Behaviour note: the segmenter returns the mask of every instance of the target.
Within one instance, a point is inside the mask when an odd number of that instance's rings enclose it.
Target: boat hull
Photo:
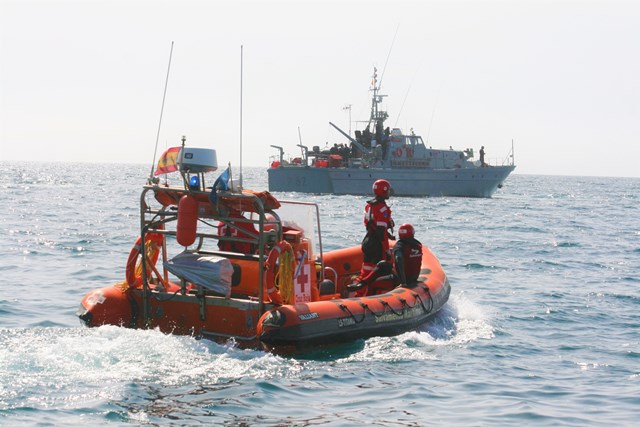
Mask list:
[[[294,305],[275,307],[263,315],[258,323],[257,337],[270,350],[303,351],[320,346],[328,346],[374,336],[390,336],[414,330],[426,322],[442,308],[449,298],[450,288],[446,275],[435,255],[423,245],[423,255],[421,271],[417,282],[408,286],[401,286],[382,294],[356,298],[334,299]],[[338,264],[348,266],[358,261],[357,247],[334,251],[333,256],[328,256],[329,261],[337,270],[339,282],[343,282],[348,272],[339,270]],[[392,284],[388,282],[388,289],[393,288]]]
[[[260,316],[259,303],[254,300],[227,298],[209,295],[199,295],[191,293],[149,291],[147,301],[148,316],[145,322],[143,289],[129,289],[124,291],[117,285],[94,290],[84,297],[78,310],[77,315],[86,326],[93,327],[112,325],[133,328],[153,328],[169,334],[184,335],[192,335],[196,337],[205,337],[215,340],[225,340],[232,338],[239,342],[247,342],[257,346],[256,333],[256,325]]]
[[[491,197],[515,168],[515,166],[497,166],[477,168],[429,169],[405,169],[377,168],[366,169],[356,168],[323,168],[299,166],[281,166],[268,169],[269,191],[316,193],[325,193],[341,195],[369,195],[374,181],[378,179],[385,179],[391,182],[394,196],[432,196],[473,197],[486,198]]]
[[[258,335],[261,342],[270,350],[285,351],[299,351],[313,348],[331,346],[375,336],[392,336],[416,329],[436,314],[447,301],[450,293],[450,285],[445,281],[434,293],[424,284],[418,284],[411,288],[397,288],[385,294],[361,298],[352,298],[319,302],[274,308],[263,316],[259,323]]]
[[[233,338],[239,346],[265,349],[284,354],[337,344],[374,336],[390,336],[416,329],[437,313],[448,300],[450,288],[446,275],[435,255],[424,245],[421,271],[417,282],[407,287],[396,287],[388,280],[371,285],[372,289],[383,289],[386,293],[356,298],[346,298],[347,292],[346,285],[352,283],[362,263],[362,253],[359,246],[354,246],[324,253],[324,266],[333,273],[332,280],[335,285],[333,292],[318,295],[319,299],[311,302],[285,305],[262,304],[254,297],[237,298],[183,290],[172,282],[167,289],[148,289],[145,299],[143,289],[124,287],[120,284],[93,290],[82,299],[77,315],[86,326],[113,325],[134,328],[154,328],[166,333],[189,335],[223,341]],[[245,263],[242,268],[248,278],[255,263]]]

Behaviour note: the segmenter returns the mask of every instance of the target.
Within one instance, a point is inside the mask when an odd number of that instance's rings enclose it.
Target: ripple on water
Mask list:
[[[360,425],[363,420],[378,425],[531,425],[633,425],[637,417],[640,346],[638,243],[638,180],[510,175],[506,186],[490,200],[450,198],[392,198],[390,202],[396,222],[418,224],[416,236],[436,254],[445,268],[453,289],[449,303],[420,331],[356,342],[341,348],[291,358],[183,337],[111,327],[92,329],[79,328],[75,310],[87,291],[123,280],[125,260],[138,233],[139,188],[148,175],[148,165],[4,165],[0,186],[9,194],[0,225],[5,232],[0,243],[4,284],[0,291],[0,412],[9,425],[61,425],[98,424]],[[309,200],[319,203],[325,250],[360,243],[363,236],[362,209],[368,197],[286,194],[277,197]],[[268,180],[263,168],[246,171],[247,188],[265,189]]]

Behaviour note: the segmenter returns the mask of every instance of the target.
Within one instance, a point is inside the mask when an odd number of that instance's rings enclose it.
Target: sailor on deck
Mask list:
[[[389,247],[389,239],[394,240],[393,231],[394,223],[391,216],[391,209],[385,202],[390,197],[391,185],[387,180],[380,179],[375,181],[372,188],[375,198],[367,202],[365,209],[364,222],[367,232],[362,242],[363,261],[360,276],[364,277],[373,270],[378,262],[383,260],[387,260],[391,258]]]

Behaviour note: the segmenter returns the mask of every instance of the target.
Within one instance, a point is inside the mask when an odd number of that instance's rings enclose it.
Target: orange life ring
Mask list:
[[[141,275],[136,275],[136,266],[138,257],[143,249],[141,236],[138,237],[130,252],[126,266],[126,284],[130,287],[138,283],[141,279]],[[145,236],[145,253],[147,250],[147,246],[151,245],[151,254],[147,254],[147,268],[154,269],[160,252],[159,249],[163,243],[163,235],[156,233],[147,233]]]
[[[403,153],[403,151],[402,147],[400,147],[393,151],[393,155],[397,157],[401,157]]]
[[[406,154],[408,158],[412,158],[414,153],[414,151],[412,147],[407,147],[406,150]]]
[[[266,292],[271,302],[280,305],[283,303],[279,289],[275,286],[276,278],[276,264],[280,258],[282,253],[289,251],[294,252],[291,246],[286,240],[282,240],[273,247],[269,253],[267,260],[265,264],[266,270],[265,278]],[[282,270],[283,265],[280,265],[280,269]]]

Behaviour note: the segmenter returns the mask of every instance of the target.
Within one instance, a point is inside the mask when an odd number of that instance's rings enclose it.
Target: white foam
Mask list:
[[[408,332],[395,337],[379,337],[368,339],[363,350],[346,358],[355,361],[389,361],[432,360],[437,358],[437,351],[444,351],[448,348],[456,348],[481,339],[490,339],[494,337],[494,332],[488,311],[471,300],[462,291],[452,295],[447,303],[435,317],[417,331]]]
[[[220,345],[207,340],[197,340],[189,336],[166,335],[156,330],[134,330],[112,326],[104,326],[99,328],[40,328],[0,330],[0,379],[2,384],[12,384],[11,388],[0,388],[0,401],[24,401],[27,405],[38,408],[53,406],[71,408],[85,404],[92,400],[117,400],[126,395],[127,389],[131,384],[152,383],[164,386],[176,386],[201,383],[215,383],[232,381],[248,376],[256,378],[266,378],[295,375],[302,370],[300,364],[260,351],[240,349],[231,345]]]

